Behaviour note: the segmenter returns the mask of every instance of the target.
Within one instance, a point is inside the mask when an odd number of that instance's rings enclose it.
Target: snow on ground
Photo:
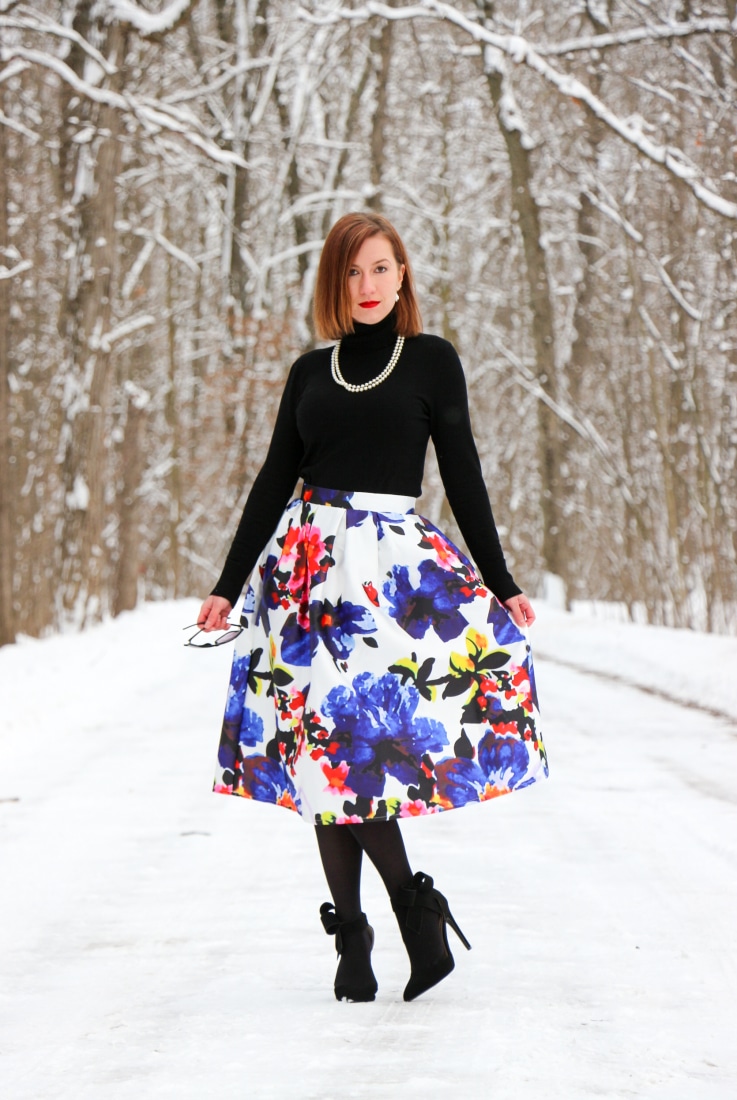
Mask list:
[[[474,947],[470,955],[455,941],[456,972],[412,1005],[400,1000],[408,967],[391,911],[374,873],[367,869],[364,904],[376,929],[377,1002],[367,1005],[337,1004],[332,995],[334,952],[318,921],[318,907],[326,897],[311,829],[291,813],[209,793],[229,653],[184,649],[180,628],[197,617],[195,602],[154,604],[82,634],[26,642],[0,650],[0,950],[0,1096],[9,1100],[112,1098],[368,1100],[386,1096],[564,1100],[733,1100],[737,1092],[737,708],[735,639],[584,620],[545,608],[533,630],[552,778],[512,797],[403,826],[415,867],[433,874]],[[714,713],[681,706],[664,695],[687,702],[698,699]]]
[[[606,678],[628,683],[688,705],[698,703],[700,707],[737,720],[737,638],[714,634],[700,634],[690,630],[636,626],[631,623],[592,617],[585,619],[543,605],[533,636],[535,651],[542,658],[594,672]]]

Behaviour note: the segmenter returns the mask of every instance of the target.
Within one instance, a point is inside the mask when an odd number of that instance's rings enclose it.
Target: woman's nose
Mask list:
[[[365,295],[371,291],[373,284],[371,274],[368,272],[362,275],[360,280],[359,287],[361,294]]]

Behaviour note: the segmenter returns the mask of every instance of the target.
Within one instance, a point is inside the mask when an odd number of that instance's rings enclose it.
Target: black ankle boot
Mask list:
[[[454,969],[455,963],[449,948],[446,927],[449,923],[469,951],[472,947],[461,931],[450,912],[446,898],[437,890],[433,888],[433,879],[422,872],[417,872],[408,887],[399,890],[392,903],[411,964],[411,975],[403,995],[405,1001],[411,1001],[445,978]]]
[[[340,921],[331,903],[324,903],[320,909],[320,916],[326,933],[336,937],[336,950],[340,958],[334,985],[336,999],[357,1002],[374,1001],[378,986],[371,967],[370,956],[374,941],[374,932],[363,913],[356,919],[346,922]]]

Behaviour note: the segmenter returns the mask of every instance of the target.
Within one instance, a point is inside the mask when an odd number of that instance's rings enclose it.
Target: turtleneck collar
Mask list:
[[[341,343],[341,351],[367,351],[393,345],[396,339],[396,309],[393,309],[385,318],[374,324],[370,324],[354,321],[354,332],[343,337]]]

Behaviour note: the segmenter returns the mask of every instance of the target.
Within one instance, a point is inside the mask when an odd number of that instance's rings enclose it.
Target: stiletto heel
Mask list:
[[[364,913],[352,921],[345,922],[340,920],[332,904],[325,902],[320,909],[320,918],[327,934],[336,936],[336,953],[341,958],[335,977],[334,988],[336,999],[357,1002],[367,1002],[375,1000],[378,985],[371,966],[370,957],[374,942],[374,930],[369,924]]]
[[[468,951],[471,945],[451,914],[446,897],[434,888],[432,877],[417,871],[408,887],[400,889],[392,903],[411,964],[411,974],[403,995],[406,1002],[414,999],[448,976],[454,968],[455,962],[449,947],[446,926],[450,925]]]
[[[446,898],[437,891],[434,891],[443,910],[443,915],[446,922],[451,927],[467,950],[471,950],[471,945],[460,928],[450,912]]]

